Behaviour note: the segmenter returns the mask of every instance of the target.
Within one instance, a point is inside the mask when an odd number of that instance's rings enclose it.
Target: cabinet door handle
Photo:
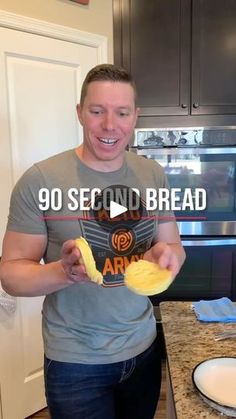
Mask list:
[[[199,106],[199,104],[197,103],[193,103],[193,107],[196,108],[200,107]]]
[[[181,103],[181,107],[184,109],[187,108],[187,104],[183,103],[182,105]]]

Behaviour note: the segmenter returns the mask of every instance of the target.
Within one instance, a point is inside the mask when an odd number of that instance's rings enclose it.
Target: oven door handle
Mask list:
[[[191,246],[196,246],[194,247],[201,246],[219,246],[232,245],[236,245],[236,238],[209,238],[207,239],[201,239],[197,240],[191,239],[182,239],[182,245],[186,247]]]

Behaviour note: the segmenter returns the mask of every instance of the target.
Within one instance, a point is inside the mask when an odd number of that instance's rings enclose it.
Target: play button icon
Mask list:
[[[139,223],[142,218],[148,216],[145,206],[140,198],[139,194],[132,188],[125,185],[117,184],[104,188],[100,193],[96,194],[95,198],[90,208],[89,219],[90,217],[91,222],[95,222],[103,229],[107,232],[118,228],[122,225],[127,229],[131,229]]]
[[[116,217],[121,214],[129,210],[128,209],[128,208],[115,202],[116,201],[110,201],[110,217],[111,219]]]

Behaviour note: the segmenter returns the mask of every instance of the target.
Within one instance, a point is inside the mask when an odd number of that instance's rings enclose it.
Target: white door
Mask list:
[[[0,27],[0,180],[0,243],[2,240],[6,225],[10,193],[19,176],[33,163],[64,150],[77,146],[81,140],[81,132],[76,115],[76,104],[79,100],[81,82],[89,69],[101,60],[101,55],[94,46],[84,45],[43,35],[28,33],[22,31]],[[22,419],[45,406],[43,378],[43,353],[41,333],[41,309],[43,297],[37,298],[16,298],[16,313],[9,313],[0,306],[0,419]]]

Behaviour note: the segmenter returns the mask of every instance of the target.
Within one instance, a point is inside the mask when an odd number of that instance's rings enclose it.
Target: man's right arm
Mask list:
[[[84,272],[84,266],[76,264],[80,256],[79,250],[75,248],[73,240],[67,242],[63,245],[61,259],[57,261],[46,264],[41,264],[40,261],[44,254],[47,244],[47,236],[21,233],[11,231],[7,231],[4,238],[2,259],[0,265],[0,278],[2,286],[7,293],[17,296],[37,296],[49,294],[56,291],[64,288],[74,283],[82,280],[86,280],[87,277]],[[76,274],[72,276],[69,272],[73,269]]]

